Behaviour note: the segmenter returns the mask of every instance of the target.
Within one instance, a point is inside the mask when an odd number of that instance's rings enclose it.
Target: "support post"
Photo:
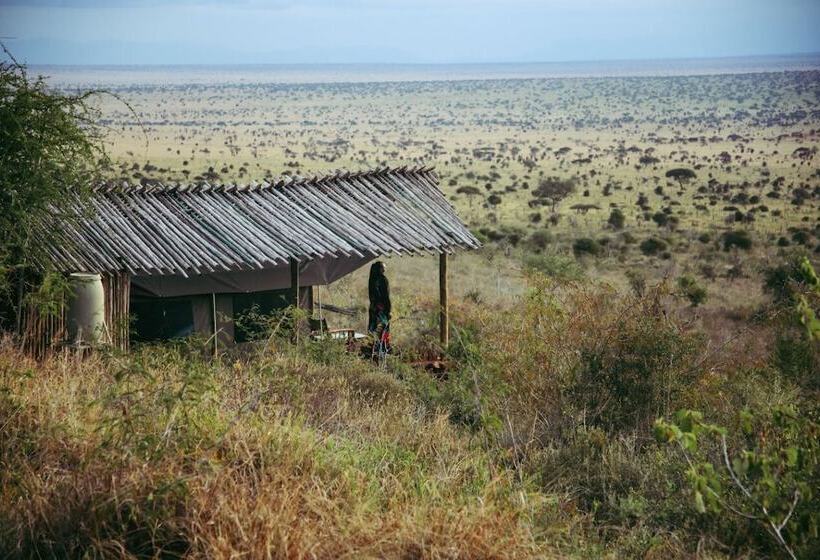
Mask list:
[[[299,322],[297,319],[299,312],[299,264],[297,260],[293,258],[290,258],[291,297],[293,306],[291,320],[292,330],[292,341],[298,343],[300,326]]]
[[[213,340],[213,346],[214,358],[218,358],[219,354],[218,343],[218,337],[219,333],[217,311],[216,294],[212,292],[211,305],[212,303]]]
[[[299,264],[297,260],[293,258],[290,258],[290,269],[291,291],[293,306],[298,308],[299,304]]]
[[[440,253],[439,258],[439,275],[440,323],[440,342],[443,349],[446,349],[449,343],[449,327],[448,304],[447,258],[447,253]]]

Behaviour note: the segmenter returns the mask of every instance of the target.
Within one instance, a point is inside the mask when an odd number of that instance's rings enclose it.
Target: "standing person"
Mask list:
[[[381,261],[377,261],[372,265],[370,269],[368,289],[369,297],[369,311],[368,332],[375,333],[380,325],[383,325],[385,329],[389,328],[389,323],[391,316],[391,304],[389,290],[389,283],[385,275],[385,266]]]

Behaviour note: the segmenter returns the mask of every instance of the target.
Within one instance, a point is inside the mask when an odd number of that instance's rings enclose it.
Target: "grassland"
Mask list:
[[[130,107],[111,97],[101,97],[102,118],[109,128],[110,149],[116,163],[111,175],[127,181],[260,181],[285,174],[313,174],[341,168],[355,169],[386,165],[436,165],[445,192],[469,226],[489,244],[479,257],[465,257],[453,268],[458,296],[469,292],[483,300],[508,299],[524,292],[522,269],[533,265],[550,274],[554,265],[577,257],[581,274],[626,289],[636,273],[652,283],[690,275],[708,286],[707,308],[750,307],[762,300],[758,270],[796,248],[815,255],[818,247],[820,181],[816,155],[820,134],[820,72],[811,71],[682,77],[600,78],[282,85],[248,84],[135,85],[113,89]],[[391,261],[396,292],[416,308],[418,294],[429,296],[434,263],[403,259]],[[327,289],[326,299],[349,306],[363,306],[363,276],[355,275],[350,281]],[[749,233],[752,247],[725,251],[724,234],[738,229]],[[689,168],[697,177],[684,183],[666,177],[667,170]],[[572,185],[566,196],[551,196],[549,178]],[[593,240],[590,252],[572,245],[582,237]],[[623,215],[623,224],[613,228],[609,218],[615,209]],[[641,243],[650,238],[659,242],[655,251],[642,249]]]

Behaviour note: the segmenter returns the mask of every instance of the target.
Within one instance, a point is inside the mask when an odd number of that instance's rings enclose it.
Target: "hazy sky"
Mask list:
[[[521,62],[704,57],[820,52],[820,0],[298,0],[0,0],[0,37],[20,60],[33,64],[153,64],[402,62],[406,63]]]

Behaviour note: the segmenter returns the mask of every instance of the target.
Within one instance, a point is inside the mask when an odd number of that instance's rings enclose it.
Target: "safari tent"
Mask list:
[[[90,197],[72,204],[73,218],[61,222],[47,249],[52,268],[67,274],[97,277],[101,288],[96,309],[109,342],[126,350],[130,340],[155,340],[194,333],[217,334],[221,343],[244,340],[233,319],[253,306],[265,312],[295,304],[312,312],[314,286],[329,284],[379,257],[425,254],[439,255],[442,341],[447,338],[447,253],[480,246],[441,193],[433,168],[420,167],[336,173],[312,178],[291,177],[272,182],[212,185],[102,185]],[[49,344],[67,320],[32,318],[28,321],[48,323],[28,326],[29,346]]]

